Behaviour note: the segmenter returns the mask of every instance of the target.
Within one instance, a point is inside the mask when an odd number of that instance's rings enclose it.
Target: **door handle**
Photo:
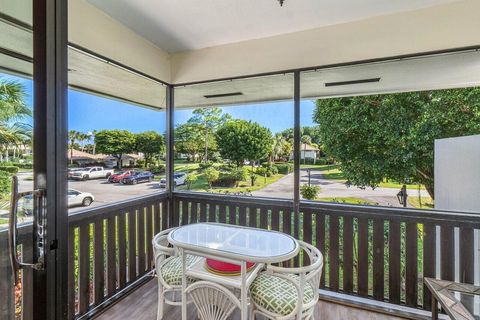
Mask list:
[[[33,191],[23,192],[18,192],[18,177],[14,175],[12,178],[11,189],[11,202],[10,204],[8,238],[10,255],[10,260],[14,276],[15,286],[18,282],[18,273],[21,269],[28,268],[36,270],[44,270],[44,254],[43,245],[38,252],[38,261],[33,263],[26,263],[18,259],[17,254],[17,215],[19,199],[28,195],[32,195],[34,203],[33,204],[33,216],[34,220],[33,223],[37,225],[38,234],[36,235],[40,237],[38,243],[43,244],[43,239],[44,231],[42,230],[44,225],[44,201],[45,189],[38,189]]]

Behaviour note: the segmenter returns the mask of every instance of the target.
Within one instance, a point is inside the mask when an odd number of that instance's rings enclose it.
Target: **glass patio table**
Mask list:
[[[265,264],[276,263],[289,260],[297,255],[299,251],[298,241],[289,235],[276,231],[216,223],[200,223],[182,226],[171,232],[168,237],[169,242],[178,249],[182,260],[182,319],[186,320],[187,303],[186,296],[187,276],[203,280],[210,281],[229,287],[240,289],[241,293],[241,319],[246,320],[248,315],[247,291],[251,283]],[[240,276],[226,276],[208,272],[205,267],[205,258],[187,267],[185,258],[187,254],[209,258],[233,264],[240,265]],[[251,270],[247,270],[247,262],[252,262],[256,264]]]

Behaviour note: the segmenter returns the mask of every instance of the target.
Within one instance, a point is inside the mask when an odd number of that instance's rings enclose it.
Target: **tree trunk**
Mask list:
[[[120,169],[122,168],[122,154],[120,154],[117,158],[117,168]]]
[[[205,153],[204,160],[205,158],[205,163],[208,162],[208,128],[206,128],[205,135]]]
[[[434,185],[432,184],[426,184],[424,185],[426,190],[429,194],[433,201],[434,199],[435,201],[434,192]]]

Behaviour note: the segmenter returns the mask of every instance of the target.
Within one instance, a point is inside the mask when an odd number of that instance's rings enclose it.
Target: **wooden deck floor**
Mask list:
[[[155,320],[157,309],[157,283],[155,278],[147,283],[100,315],[95,319],[100,320],[122,320],[126,319],[141,320]],[[329,320],[342,320],[346,319],[353,320],[362,320],[366,319],[373,320],[398,320],[398,318],[347,307],[326,302],[320,301],[317,305],[314,319]],[[164,320],[181,320],[181,311],[179,307],[166,306]],[[192,304],[188,310],[188,319],[197,319],[195,310]],[[239,320],[240,316],[238,312],[231,317],[232,320]]]

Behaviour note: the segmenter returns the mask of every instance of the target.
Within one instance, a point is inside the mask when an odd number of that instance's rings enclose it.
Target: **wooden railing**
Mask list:
[[[68,260],[69,314],[70,319],[81,317],[86,314],[91,315],[93,310],[109,300],[118,293],[134,285],[153,269],[153,251],[151,243],[153,236],[160,231],[168,227],[168,194],[157,194],[149,196],[76,213],[69,216],[69,256]]]
[[[444,279],[455,280],[455,233],[459,234],[459,268],[457,275],[461,281],[474,283],[474,261],[479,258],[474,249],[474,231],[480,229],[480,215],[434,211],[350,205],[315,202],[301,202],[299,217],[294,217],[292,201],[273,199],[243,198],[221,195],[210,195],[175,192],[174,197],[174,225],[179,225],[203,221],[211,221],[278,230],[292,235],[317,246],[324,255],[325,264],[320,288],[352,295],[418,308],[429,309],[431,298],[423,283],[423,276],[433,277],[438,276]],[[440,264],[437,265],[436,251],[440,251]],[[303,259],[295,259],[294,264],[303,264]],[[437,275],[437,266],[441,273]]]
[[[293,201],[196,193],[174,192],[170,208],[168,194],[157,194],[98,208],[92,208],[69,216],[69,257],[68,261],[69,287],[69,319],[75,319],[90,316],[144,281],[153,267],[153,253],[150,241],[156,233],[168,227],[206,221],[264,228],[284,232],[317,246],[324,255],[324,269],[320,288],[337,292],[418,308],[430,309],[430,295],[423,285],[423,276],[473,282],[475,261],[480,259],[475,251],[474,236],[480,228],[480,215],[431,211],[312,202],[301,202],[298,217],[294,214]],[[14,288],[6,281],[0,281],[1,316],[15,309]],[[1,274],[11,275],[7,248],[7,232],[0,231],[0,262]],[[23,303],[26,307],[24,319],[30,318],[28,305],[32,302],[30,272],[23,272]],[[28,225],[19,229],[20,254],[31,257],[31,246]],[[300,257],[290,262],[300,266],[306,262]],[[459,257],[458,270],[455,269],[455,256]]]
[[[2,275],[0,282],[0,319],[9,319],[15,314],[17,319],[32,319],[32,303],[33,299],[32,282],[32,270],[25,270],[20,273],[19,283],[15,288],[10,258],[8,243],[8,230],[3,228],[0,232],[0,275]],[[18,254],[23,262],[31,262],[33,246],[31,234],[32,230],[32,224],[24,225],[18,227],[17,250]]]

